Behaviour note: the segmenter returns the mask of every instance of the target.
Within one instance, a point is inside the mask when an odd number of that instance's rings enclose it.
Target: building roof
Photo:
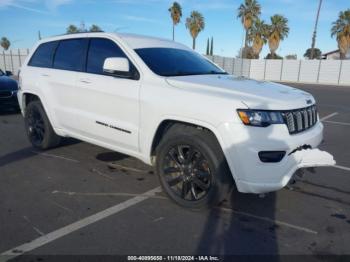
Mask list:
[[[325,53],[321,54],[324,56],[331,55],[332,54],[339,53],[339,49]]]

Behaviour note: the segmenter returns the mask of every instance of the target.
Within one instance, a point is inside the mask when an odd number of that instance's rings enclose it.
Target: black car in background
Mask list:
[[[18,86],[17,81],[8,76],[12,75],[9,73],[11,72],[6,72],[6,75],[0,68],[0,110],[9,110],[7,109],[15,110],[19,110],[19,107],[17,97]]]

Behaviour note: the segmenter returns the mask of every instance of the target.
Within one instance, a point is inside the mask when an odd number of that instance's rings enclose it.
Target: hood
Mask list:
[[[315,101],[312,95],[301,90],[287,86],[275,83],[253,80],[241,77],[237,77],[228,75],[196,75],[192,76],[188,76],[170,77],[165,80],[174,87],[189,89],[195,92],[207,93],[210,95],[216,95],[223,96],[243,102],[248,108],[254,109],[277,110],[286,110],[303,108],[315,103]]]
[[[5,76],[0,76],[0,90],[13,91],[18,90],[18,86],[17,82],[13,79],[9,77]]]

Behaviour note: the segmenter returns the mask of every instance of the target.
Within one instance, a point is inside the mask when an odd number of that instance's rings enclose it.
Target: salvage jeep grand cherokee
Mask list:
[[[306,92],[278,84],[256,81],[230,75],[204,57],[181,44],[161,39],[124,34],[86,33],[56,37],[39,42],[21,69],[19,99],[29,140],[36,148],[45,149],[57,146],[62,137],[72,137],[135,157],[155,167],[164,191],[178,204],[191,208],[199,208],[213,205],[222,200],[233,185],[242,193],[261,193],[275,191],[285,187],[299,168],[335,165],[332,155],[316,149],[323,139],[323,126],[319,119],[314,98]]]

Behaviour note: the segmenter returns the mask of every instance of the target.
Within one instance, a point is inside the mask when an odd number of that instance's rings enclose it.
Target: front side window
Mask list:
[[[55,50],[58,44],[58,41],[53,41],[55,42],[50,42],[41,44],[37,49],[31,59],[28,65],[31,66],[38,67],[51,68],[53,63],[53,58]]]
[[[142,48],[140,49],[136,49],[135,51],[153,72],[161,76],[176,76],[195,75],[218,74],[228,74],[200,55],[195,52],[187,50],[172,48]]]
[[[54,63],[54,68],[57,69],[73,71],[84,71],[86,54],[86,50],[88,41],[87,39],[71,39],[69,40],[64,40],[60,41],[55,54]]]
[[[87,61],[87,73],[100,74],[104,74],[103,70],[103,66],[106,58],[114,57],[118,57],[127,58],[123,51],[112,41],[107,39],[99,38],[94,38],[90,40],[90,44],[89,49]]]

